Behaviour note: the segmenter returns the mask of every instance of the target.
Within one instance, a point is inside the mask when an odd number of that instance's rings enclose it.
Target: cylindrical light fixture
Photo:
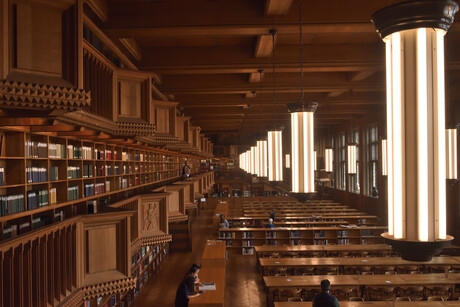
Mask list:
[[[382,154],[381,152],[382,170],[382,174],[383,176],[387,176],[388,172],[387,152],[387,141],[386,139],[382,139],[381,142]]]
[[[286,168],[290,168],[291,166],[290,167],[291,163],[290,158],[290,154],[286,154],[285,157],[285,166]]]
[[[353,175],[355,175],[357,171],[356,169],[357,159],[356,155],[357,151],[357,144],[349,144],[347,147],[347,160],[348,174]]]
[[[268,175],[269,181],[283,181],[282,156],[282,128],[274,130],[268,130]]]
[[[257,141],[257,145],[259,154],[259,171],[258,176],[261,177],[267,177],[268,175],[267,167],[268,165],[267,145],[267,141],[263,140],[259,141]]]
[[[331,148],[326,148],[325,151],[325,171],[328,172],[333,172],[333,149]]]
[[[428,260],[445,245],[449,244],[453,238],[446,234],[446,181],[445,106],[444,61],[444,35],[454,20],[454,16],[459,7],[453,0],[419,0],[398,3],[382,9],[373,15],[373,21],[379,34],[385,43],[386,49],[387,95],[387,139],[388,191],[388,221],[389,231],[383,235],[387,243],[391,244],[406,260]]]
[[[314,171],[315,167],[314,150],[314,123],[313,114],[316,110],[318,104],[315,102],[310,102],[304,104],[300,103],[294,104],[288,104],[288,108],[291,113],[291,130],[292,180],[292,192],[297,193],[315,193]]]
[[[256,175],[257,174],[256,169],[256,146],[251,146],[251,168],[250,172],[252,175]]]
[[[251,151],[249,150],[248,149],[245,153],[246,166],[245,169],[246,172],[249,173],[251,172]]]
[[[314,151],[314,171],[317,171],[317,153],[318,152]]]
[[[450,180],[454,180],[458,179],[457,172],[457,129],[446,129],[446,179]]]

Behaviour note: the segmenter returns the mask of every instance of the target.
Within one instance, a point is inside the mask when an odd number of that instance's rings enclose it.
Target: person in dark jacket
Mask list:
[[[200,292],[195,292],[195,284],[199,282],[198,273],[200,269],[200,266],[196,264],[193,264],[186,274],[184,278],[178,288],[176,294],[175,307],[188,307],[189,299],[197,297],[202,293]]]
[[[269,217],[270,218],[274,221],[275,221],[276,214],[275,209],[272,209],[272,211]]]
[[[315,307],[340,307],[338,300],[333,296],[329,293],[330,291],[331,286],[330,281],[326,279],[321,281],[321,286],[322,292],[318,294],[314,297],[312,306]]]

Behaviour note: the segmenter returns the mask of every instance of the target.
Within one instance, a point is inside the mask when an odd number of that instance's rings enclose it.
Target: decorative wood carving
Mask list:
[[[132,277],[126,278],[88,286],[83,288],[84,296],[84,300],[89,300],[93,298],[101,297],[114,294],[120,292],[125,292],[132,289],[136,286],[136,278]]]
[[[138,136],[151,135],[155,134],[155,126],[156,125],[147,123],[125,122],[117,122],[118,128],[115,132],[116,136],[117,135]]]
[[[5,107],[43,109],[47,110],[58,109],[64,109],[69,111],[87,108],[90,106],[91,102],[90,93],[84,90],[80,89],[56,86],[45,85],[5,80],[0,80],[0,106]]]

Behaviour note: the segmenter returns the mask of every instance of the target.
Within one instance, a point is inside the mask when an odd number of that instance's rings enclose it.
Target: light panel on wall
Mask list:
[[[314,171],[315,167],[314,150],[314,120],[313,115],[316,110],[318,104],[315,101],[303,104],[289,104],[288,108],[291,113],[291,147],[292,163],[291,167],[292,171],[292,192],[297,193],[315,193]]]
[[[457,172],[457,129],[446,129],[446,179],[450,180],[454,180],[458,179]]]
[[[357,168],[356,170],[357,159],[356,155],[357,151],[357,145],[355,144],[349,144],[347,147],[347,158],[348,174],[352,175],[356,174]]]
[[[314,151],[314,159],[313,157],[314,161],[314,171],[317,171],[317,153],[318,152]]]
[[[325,151],[325,171],[328,172],[333,172],[333,149],[331,148],[326,148]]]
[[[270,181],[283,181],[282,156],[282,130],[268,130],[268,141],[267,145],[268,149],[268,177]]]
[[[291,166],[290,154],[286,154],[285,157],[285,166],[286,168],[290,168],[291,167],[290,164]]]

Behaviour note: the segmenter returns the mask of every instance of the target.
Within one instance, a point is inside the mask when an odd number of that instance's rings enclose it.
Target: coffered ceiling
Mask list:
[[[102,26],[103,31],[129,54],[141,69],[157,73],[162,78],[158,88],[172,100],[179,102],[184,113],[207,134],[236,133],[240,134],[261,132],[275,120],[277,124],[289,125],[289,114],[285,104],[300,101],[299,0],[109,0],[108,0],[106,19]],[[384,110],[385,98],[384,46],[370,21],[371,15],[380,8],[399,1],[339,0],[303,0],[303,40],[302,53],[304,70],[303,87],[306,101],[313,100],[320,104],[315,116],[316,128],[334,127],[346,121]],[[446,37],[446,50],[447,68],[454,71],[460,68],[460,53],[456,52],[460,37],[459,28],[456,22]],[[270,29],[277,29],[274,49]],[[273,80],[273,61],[275,65],[275,84]]]

